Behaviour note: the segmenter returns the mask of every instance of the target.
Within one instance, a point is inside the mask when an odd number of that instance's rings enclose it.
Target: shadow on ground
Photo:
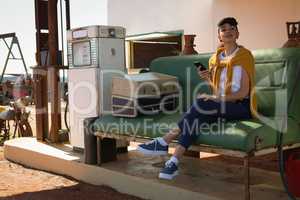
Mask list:
[[[31,192],[27,192],[20,194],[4,197],[0,197],[0,200],[42,200],[40,199],[47,200],[70,200],[68,199],[77,200],[100,200],[98,199],[105,200],[142,200],[136,197],[125,194],[120,193],[113,189],[105,186],[95,186],[87,184],[79,183],[69,187],[55,188],[57,189],[39,191]]]

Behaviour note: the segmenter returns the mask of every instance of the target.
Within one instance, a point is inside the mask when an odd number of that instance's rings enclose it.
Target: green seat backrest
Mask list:
[[[258,104],[259,112],[266,116],[279,116],[287,112],[289,117],[296,119],[296,121],[300,122],[300,103],[296,103],[300,101],[300,82],[297,78],[300,68],[300,48],[282,48],[278,49],[267,49],[252,51],[256,61],[256,88],[258,100]],[[298,91],[293,92],[294,88]],[[290,104],[288,108],[288,106],[290,100]]]
[[[256,87],[258,103],[258,111],[265,116],[272,116],[284,113],[288,109],[288,115],[300,121],[300,104],[296,103],[300,101],[300,87],[297,88],[297,92],[295,93],[289,108],[287,106],[289,100],[292,94],[291,94],[296,81],[299,86],[300,80],[296,80],[296,75],[299,68],[300,60],[300,48],[282,48],[280,49],[266,49],[256,50],[252,52],[255,58],[256,66]],[[193,63],[195,61],[200,61],[206,66],[208,66],[208,61],[212,54],[213,53],[205,53],[207,54],[202,54],[187,56],[182,56],[164,57],[156,59],[151,63],[150,68],[151,71],[177,76],[182,88],[182,110],[185,111],[190,106],[198,91],[205,92],[209,92],[208,86],[203,86],[203,81],[200,80]]]

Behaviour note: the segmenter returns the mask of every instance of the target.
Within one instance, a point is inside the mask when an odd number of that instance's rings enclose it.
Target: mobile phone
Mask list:
[[[195,61],[194,64],[197,69],[201,71],[203,71],[207,70],[205,66],[199,61]]]

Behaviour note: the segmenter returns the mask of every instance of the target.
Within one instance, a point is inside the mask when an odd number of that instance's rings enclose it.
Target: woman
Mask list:
[[[209,62],[209,70],[202,71],[198,71],[199,76],[207,81],[212,87],[213,91],[213,95],[204,94],[200,94],[188,111],[184,114],[182,118],[178,123],[178,129],[172,130],[162,138],[157,138],[147,143],[139,145],[138,150],[144,154],[157,155],[165,155],[168,151],[168,144],[179,136],[178,145],[172,157],[166,162],[165,167],[159,172],[159,178],[166,179],[171,179],[178,174],[178,168],[179,160],[182,155],[197,138],[197,133],[202,132],[195,128],[205,124],[211,124],[217,122],[219,118],[223,118],[227,120],[242,119],[251,118],[256,112],[256,99],[253,92],[254,86],[254,60],[250,51],[243,47],[238,45],[236,41],[239,36],[237,22],[233,17],[228,17],[221,20],[218,24],[218,37],[222,45],[212,57]]]

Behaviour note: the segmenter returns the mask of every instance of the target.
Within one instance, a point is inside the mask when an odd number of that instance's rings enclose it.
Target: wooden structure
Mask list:
[[[152,60],[159,57],[168,56],[174,56],[179,55],[182,49],[182,32],[154,32],[152,33],[130,36],[126,38],[126,43],[128,51],[126,56],[130,59],[127,62],[127,67],[132,68],[148,68]]]
[[[58,41],[58,33],[57,6],[58,0],[52,0],[44,1],[42,0],[35,0],[36,28],[36,46],[37,50],[36,55],[38,66],[33,68],[33,76],[35,88],[35,101],[37,113],[36,114],[36,124],[37,140],[43,140],[47,139],[53,142],[58,142],[58,132],[61,127],[60,103],[58,86],[59,80],[59,69],[63,69],[62,65],[59,61],[60,54],[59,56]],[[69,29],[70,27],[69,0],[65,0],[66,8],[66,28]],[[49,131],[48,122],[48,90],[49,88],[49,97],[51,104],[51,125]],[[50,83],[48,88],[48,82]]]

